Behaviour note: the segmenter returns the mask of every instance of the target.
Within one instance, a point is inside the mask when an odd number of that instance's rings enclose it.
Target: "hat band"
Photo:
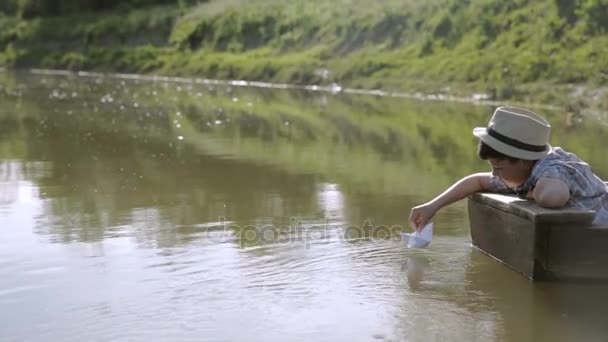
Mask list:
[[[501,134],[497,132],[491,128],[487,128],[488,135],[503,143],[522,150],[533,152],[542,152],[546,151],[547,145],[538,146],[540,145],[533,145],[521,142],[521,141],[510,138]]]

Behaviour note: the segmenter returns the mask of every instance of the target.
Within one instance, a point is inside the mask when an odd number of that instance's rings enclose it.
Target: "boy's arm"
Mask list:
[[[540,177],[537,182],[533,192],[533,197],[535,201],[539,206],[547,208],[559,208],[565,206],[570,197],[570,191],[568,185],[561,180],[556,178]]]
[[[409,219],[409,223],[411,227],[418,230],[425,226],[432,218],[437,211],[443,207],[465,198],[477,192],[489,189],[490,180],[492,177],[492,173],[477,173],[465,177],[455,183],[442,193],[427,203],[412,208]]]
[[[465,198],[477,192],[488,190],[490,180],[493,174],[489,173],[477,173],[465,177],[455,183],[442,193],[429,202],[429,203],[434,205],[438,210],[443,207]]]

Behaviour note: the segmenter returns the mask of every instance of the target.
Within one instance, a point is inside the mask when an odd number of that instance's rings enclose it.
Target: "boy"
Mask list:
[[[552,147],[548,144],[551,127],[547,121],[530,110],[516,107],[497,107],[487,127],[474,128],[473,134],[480,139],[478,153],[480,158],[488,161],[492,168],[492,173],[476,173],[463,178],[434,199],[411,209],[409,221],[411,227],[418,230],[425,226],[439,209],[479,191],[517,194],[535,201],[539,206],[547,208],[559,208],[566,205],[574,207],[594,210],[596,214],[593,224],[608,224],[608,186],[592,172],[588,164],[579,159],[576,155],[569,153],[558,147]]]

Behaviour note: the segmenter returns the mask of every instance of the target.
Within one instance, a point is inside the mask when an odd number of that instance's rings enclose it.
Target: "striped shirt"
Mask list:
[[[533,190],[538,180],[543,177],[558,179],[566,184],[570,190],[570,196],[567,206],[577,208],[594,210],[596,214],[593,224],[608,224],[608,185],[593,173],[589,165],[580,159],[574,154],[565,151],[559,147],[554,147],[548,155],[536,162],[529,177],[522,185],[515,189],[509,188],[499,177],[493,176],[490,181],[490,191],[492,192],[516,194],[524,197],[529,191]]]

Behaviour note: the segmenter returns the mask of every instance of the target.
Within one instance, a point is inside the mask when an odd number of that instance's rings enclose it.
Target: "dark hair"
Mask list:
[[[491,158],[501,160],[507,160],[513,163],[517,162],[521,159],[508,156],[495,150],[480,140],[478,147],[478,154],[479,158],[483,160],[487,160]]]

